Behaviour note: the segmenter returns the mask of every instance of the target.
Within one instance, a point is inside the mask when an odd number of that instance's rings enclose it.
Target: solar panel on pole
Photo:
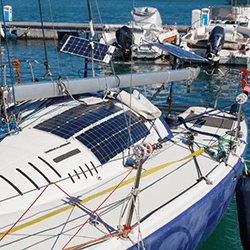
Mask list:
[[[73,55],[91,59],[91,46],[92,46],[90,41],[84,38],[72,36],[65,35],[61,41],[58,44],[57,48],[60,52]],[[111,45],[107,45],[103,44],[93,41],[93,59],[98,62],[100,62],[109,63],[111,59],[115,49],[115,47]]]

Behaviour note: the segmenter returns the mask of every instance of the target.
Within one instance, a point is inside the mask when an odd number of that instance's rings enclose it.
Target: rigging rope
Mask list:
[[[50,16],[52,23],[52,27],[55,35],[55,29],[53,17],[52,12],[51,2],[52,1],[48,0],[50,11]],[[56,52],[56,56],[57,60],[58,70],[59,78],[61,75],[61,69],[59,59],[59,54],[57,49],[55,50]],[[54,40],[53,38],[55,49],[56,47],[56,40],[55,36],[53,36]]]
[[[42,28],[43,40],[44,46],[45,60],[44,64],[46,68],[46,72],[43,77],[44,78],[47,74],[49,78],[50,77],[52,76],[52,75],[50,71],[48,60],[47,49],[46,45],[45,36],[43,21],[42,12],[41,0],[38,0],[39,4],[40,18],[40,20]]]

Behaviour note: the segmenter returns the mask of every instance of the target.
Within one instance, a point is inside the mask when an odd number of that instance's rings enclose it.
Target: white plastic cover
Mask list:
[[[135,7],[131,12],[130,25],[134,24],[135,25],[143,27],[145,26],[149,28],[150,27],[161,28],[162,26],[162,20],[160,14],[156,8],[150,7]]]
[[[139,92],[136,90],[134,90],[132,94],[129,93],[125,91],[121,91],[117,97],[118,100],[125,104],[133,110],[135,111],[146,119],[151,120],[153,120],[159,118],[161,115],[161,111],[154,105],[145,97]]]

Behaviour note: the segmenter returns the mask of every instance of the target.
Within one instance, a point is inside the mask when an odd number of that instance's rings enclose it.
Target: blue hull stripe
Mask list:
[[[177,217],[144,239],[144,245],[147,250],[194,250],[205,241],[215,228],[230,203],[234,193],[237,182],[243,170],[240,158],[237,163],[227,176],[213,189],[206,195],[196,203]],[[139,249],[137,244],[128,249],[132,250]],[[246,153],[247,145],[244,151],[241,157],[244,157]]]

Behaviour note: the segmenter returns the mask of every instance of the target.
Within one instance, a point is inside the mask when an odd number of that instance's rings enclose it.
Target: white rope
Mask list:
[[[118,230],[121,231],[122,231],[123,227],[122,226],[122,219],[124,215],[128,205],[128,203],[130,199],[129,198],[131,194],[132,196],[132,190],[126,197],[124,200],[124,202],[123,202],[119,218],[118,226]],[[125,204],[126,202],[126,206]]]
[[[133,190],[136,192],[136,198],[138,209],[136,207],[136,203],[135,205],[135,209],[136,217],[138,225],[138,240],[137,238],[138,242],[137,242],[138,244],[138,250],[140,250],[140,241],[142,245],[142,249],[145,250],[146,250],[145,247],[142,235],[140,224],[140,207],[139,192],[140,192],[138,188],[137,190]],[[133,203],[134,201],[134,196],[133,198]]]

